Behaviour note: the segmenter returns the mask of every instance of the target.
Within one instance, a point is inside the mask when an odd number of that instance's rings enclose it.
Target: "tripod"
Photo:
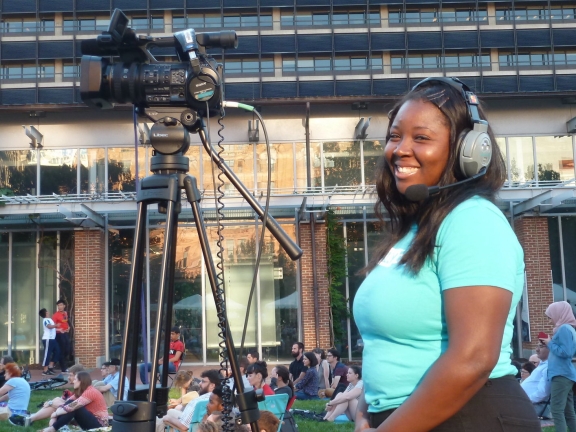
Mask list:
[[[250,424],[253,432],[258,432],[257,421],[260,416],[257,401],[265,399],[261,390],[245,392],[232,336],[226,316],[224,292],[218,281],[206,231],[200,211],[201,196],[194,177],[188,175],[189,161],[185,154],[190,145],[189,131],[198,133],[205,148],[211,157],[260,217],[264,214],[263,209],[229,168],[214,151],[206,138],[206,126],[193,110],[186,109],[178,113],[172,108],[157,108],[147,113],[142,107],[137,112],[155,122],[151,130],[151,143],[155,151],[151,161],[152,175],[143,179],[137,195],[137,214],[132,265],[130,276],[119,384],[118,395],[123,395],[128,359],[131,365],[128,401],[117,401],[111,408],[113,413],[112,430],[116,432],[140,431],[155,432],[156,412],[165,412],[168,399],[168,367],[164,367],[157,388],[158,359],[163,348],[163,365],[169,364],[169,330],[172,320],[172,308],[174,296],[174,277],[178,216],[181,210],[181,194],[183,190],[191,207],[219,321],[218,325],[223,335],[226,349],[221,355],[228,359],[237,390],[236,401],[240,409],[242,422]],[[141,313],[142,280],[144,260],[147,206],[158,203],[159,212],[167,214],[161,266],[157,316],[155,329],[156,343],[152,358],[151,379],[148,388],[135,386],[138,357],[139,328],[136,324]],[[303,252],[287,235],[272,217],[268,216],[265,224],[293,260],[299,258]],[[162,328],[166,329],[163,341],[161,336]],[[129,355],[129,344],[131,340],[131,351]]]

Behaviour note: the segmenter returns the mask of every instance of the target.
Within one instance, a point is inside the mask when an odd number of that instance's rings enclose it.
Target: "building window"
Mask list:
[[[80,69],[79,65],[75,65],[71,63],[64,63],[63,66],[63,78],[66,79],[71,79],[80,77]]]
[[[262,59],[261,61],[257,59],[251,59],[226,59],[225,64],[225,72],[228,74],[247,74],[270,73],[274,73],[274,61],[271,59]]]
[[[6,80],[29,80],[33,81],[40,78],[54,79],[55,73],[55,69],[53,64],[46,64],[38,66],[26,64],[16,64],[12,65],[5,65],[0,68],[0,78]]]
[[[187,17],[183,16],[173,16],[173,28],[177,29],[192,28],[196,29],[211,28],[245,28],[272,27],[272,15],[269,13],[263,13],[259,17],[257,13],[238,13],[230,14],[228,13],[223,16],[218,13],[208,13],[204,14],[189,14]]]
[[[110,18],[102,16],[100,17],[81,17],[75,20],[71,18],[65,18],[63,22],[63,32],[88,32],[92,33],[97,32],[104,31],[108,30]]]
[[[576,7],[567,5],[551,5],[550,10],[547,5],[541,5],[539,6],[515,6],[514,8],[501,6],[496,8],[496,17],[497,21],[510,21],[514,20],[521,21],[544,21],[552,19],[553,20],[574,20],[576,16]]]
[[[409,54],[408,58],[403,55],[392,55],[391,60],[391,67],[393,70],[416,69],[438,69],[447,68],[462,69],[484,67],[490,67],[490,58],[489,54],[484,54],[480,55],[471,53],[446,53],[445,55],[430,53],[432,54]]]
[[[54,19],[42,19],[38,21],[29,19],[22,18],[24,19],[12,19],[2,20],[0,23],[0,31],[5,34],[16,33],[53,33],[55,29]]]
[[[164,30],[164,17],[160,16],[142,17],[135,16],[130,18],[130,27],[135,30]]]
[[[389,14],[389,24],[428,24],[451,23],[482,22],[487,21],[488,17],[487,10],[482,8],[478,10],[470,8],[442,8],[406,9],[404,12],[402,8],[399,7],[395,8],[391,8]]]
[[[364,56],[338,56],[334,58],[323,56],[314,57],[302,56],[297,59],[291,58],[283,58],[283,72],[316,72],[339,71],[356,71],[360,70],[365,71],[372,69],[379,70],[383,69],[382,57],[375,56],[371,58]]]
[[[305,26],[309,27],[326,26],[334,25],[335,26],[365,26],[369,24],[380,25],[380,13],[378,9],[370,10],[368,13],[364,10],[334,9],[331,15],[330,10],[322,9],[316,10],[298,10],[295,15],[291,10],[282,11],[281,18],[281,27]]]
[[[539,67],[546,66],[551,66],[552,62],[552,55],[548,52],[521,52],[516,55],[515,53],[510,53],[504,52],[499,54],[499,66],[503,68],[509,68],[517,66],[521,68]]]

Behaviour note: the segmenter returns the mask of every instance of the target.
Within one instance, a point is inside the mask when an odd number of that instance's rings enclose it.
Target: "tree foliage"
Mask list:
[[[327,246],[327,262],[328,272],[330,308],[331,316],[331,345],[334,346],[336,342],[341,340],[345,337],[344,330],[341,323],[346,320],[349,315],[347,304],[347,300],[339,287],[343,285],[346,275],[346,257],[345,240],[340,231],[340,224],[338,221],[333,209],[329,209],[326,216]]]

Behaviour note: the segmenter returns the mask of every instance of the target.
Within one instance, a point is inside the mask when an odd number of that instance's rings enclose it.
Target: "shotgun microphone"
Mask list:
[[[484,167],[475,175],[471,177],[464,180],[458,181],[454,183],[443,186],[435,186],[429,187],[424,184],[417,184],[409,186],[406,190],[404,194],[408,200],[415,202],[423,201],[431,196],[436,194],[445,189],[457,186],[469,182],[478,178],[482,176],[486,173],[486,168]]]

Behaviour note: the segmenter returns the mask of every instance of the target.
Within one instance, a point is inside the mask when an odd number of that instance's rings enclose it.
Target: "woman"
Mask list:
[[[265,361],[257,361],[254,363],[249,365],[247,369],[247,375],[249,383],[255,390],[262,389],[265,395],[273,395],[275,394],[269,385],[264,382],[268,376],[267,365]]]
[[[536,367],[533,363],[529,362],[527,362],[521,365],[521,376],[520,383],[522,383],[525,379],[529,377]]]
[[[324,418],[324,420],[333,422],[340,414],[345,414],[352,422],[356,417],[356,412],[358,404],[358,401],[362,394],[363,383],[362,379],[362,370],[360,366],[353,365],[348,367],[347,378],[349,384],[347,388],[344,392],[337,394],[335,398],[326,404],[327,413]]]
[[[316,348],[312,351],[316,356],[318,363],[317,367],[318,379],[318,391],[325,389],[330,388],[329,377],[330,372],[328,363],[326,359],[326,355],[325,351],[320,348]]]
[[[576,370],[572,362],[572,358],[576,352],[576,333],[575,329],[576,321],[570,304],[564,301],[552,303],[546,310],[545,314],[552,322],[554,326],[552,338],[540,339],[548,346],[550,353],[548,359],[548,377],[550,381],[551,391],[550,408],[554,423],[557,432],[565,432],[568,428],[571,432],[576,430],[576,417],[574,409],[572,388],[576,380]]]
[[[21,371],[16,363],[7,363],[5,366],[5,376],[6,382],[0,389],[0,402],[8,401],[7,404],[9,411],[9,415],[17,415],[24,416],[28,414],[28,407],[31,389],[27,381],[21,377]]]
[[[277,379],[277,387],[275,390],[275,394],[288,394],[289,401],[294,396],[295,392],[294,386],[291,380],[288,368],[281,365],[279,365],[274,368]]]
[[[540,432],[540,424],[529,400],[514,377],[515,369],[510,363],[514,313],[524,285],[523,251],[505,216],[492,202],[506,179],[505,165],[493,135],[470,89],[452,78],[432,78],[419,83],[390,111],[384,156],[376,169],[377,204],[375,208],[387,228],[387,235],[373,254],[367,268],[369,273],[354,298],[354,316],[364,342],[363,363],[364,396],[359,403],[356,419],[356,431],[374,428],[379,432],[461,431],[478,432],[502,430],[502,423],[519,424],[523,432]],[[383,216],[382,206],[386,209],[387,223]]]
[[[49,427],[45,428],[43,432],[53,432],[68,424],[73,418],[83,430],[105,427],[108,427],[108,413],[106,403],[102,394],[91,385],[92,380],[88,372],[83,371],[77,373],[73,381],[74,393],[70,401],[56,409],[56,411],[52,414]]]
[[[168,408],[173,408],[177,409],[181,411],[185,405],[194,399],[198,397],[198,392],[194,391],[189,391],[189,387],[191,386],[193,379],[193,372],[189,371],[179,370],[174,379],[173,387],[180,389],[181,394],[179,398],[173,399],[169,399]]]
[[[296,399],[301,400],[318,399],[318,375],[315,367],[317,364],[317,360],[315,354],[311,352],[305,352],[303,355],[303,363],[306,369],[305,375],[296,385]]]

